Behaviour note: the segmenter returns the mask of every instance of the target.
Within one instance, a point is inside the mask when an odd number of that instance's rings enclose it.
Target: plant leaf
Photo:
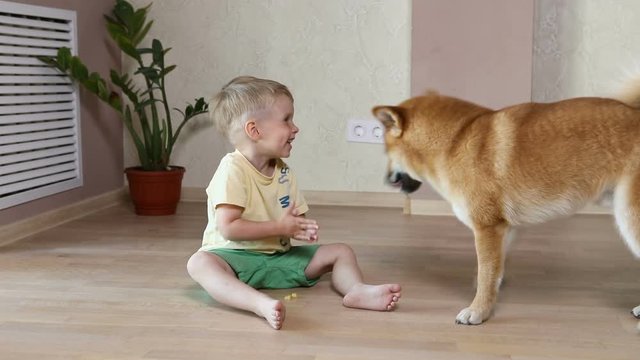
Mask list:
[[[153,39],[152,43],[153,57],[153,62],[159,65],[160,65],[161,68],[164,67],[164,54],[161,42],[157,39]]]
[[[70,70],[71,76],[82,82],[86,81],[89,75],[89,73],[86,67],[81,61],[78,57],[72,57],[70,61]]]
[[[173,146],[186,123],[196,116],[209,110],[205,98],[197,98],[193,104],[187,104],[183,110],[175,109],[183,118],[174,134],[172,130],[171,113],[166,95],[164,77],[175,69],[176,65],[165,66],[165,56],[172,48],[164,48],[161,40],[153,39],[150,47],[138,47],[150,30],[154,21],[147,18],[151,4],[137,9],[126,0],[116,0],[111,13],[104,15],[105,26],[110,36],[124,54],[138,61],[138,69],[132,73],[144,77],[145,88],[142,92],[129,74],[121,74],[115,70],[110,71],[110,85],[96,72],[90,72],[78,56],[73,56],[69,48],[60,48],[55,57],[37,57],[44,63],[60,71],[118,111],[123,122],[135,145],[142,168],[146,170],[165,170],[168,166]],[[130,103],[125,103],[119,92],[111,90],[110,86],[120,90],[127,98]],[[164,113],[159,112],[158,103],[163,105]]]
[[[165,77],[165,76],[176,68],[176,65],[170,65],[162,70],[160,74],[161,77]]]
[[[154,21],[152,20],[150,21],[149,21],[139,33],[132,39],[134,44],[138,45],[144,38],[147,34],[153,24]]]

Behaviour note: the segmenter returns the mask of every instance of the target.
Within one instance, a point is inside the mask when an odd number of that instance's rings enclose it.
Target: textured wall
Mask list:
[[[283,0],[261,1],[233,0],[164,0],[153,2],[151,15],[156,21],[148,39],[156,37],[173,50],[167,55],[170,62],[178,65],[169,82],[169,95],[177,106],[197,96],[210,96],[233,77],[243,74],[272,78],[289,86],[295,97],[295,120],[301,130],[293,145],[295,149],[288,161],[296,170],[303,189],[335,191],[392,191],[381,182],[386,166],[382,145],[346,143],[346,120],[351,117],[369,116],[372,106],[383,103],[396,103],[409,96],[410,38],[410,0],[386,0]],[[200,125],[192,129],[176,148],[173,163],[187,167],[183,186],[205,187],[223,154],[231,148],[219,137],[203,118]],[[127,143],[127,164],[135,164],[136,160],[131,157],[131,145]],[[146,5],[148,0],[135,0],[136,5]]]
[[[569,97],[613,94],[628,75],[637,74],[640,70],[640,23],[637,18],[640,13],[640,2],[636,0],[537,0],[536,5],[533,66],[533,100],[542,102],[553,101]]]

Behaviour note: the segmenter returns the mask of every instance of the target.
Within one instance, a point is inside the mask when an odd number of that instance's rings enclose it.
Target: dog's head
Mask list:
[[[426,94],[408,99],[396,106],[377,106],[372,109],[373,114],[385,126],[384,136],[386,152],[388,159],[388,171],[387,178],[390,183],[401,186],[403,191],[408,193],[417,190],[423,180],[439,181],[441,174],[446,174],[448,170],[448,163],[452,158],[451,150],[461,146],[457,142],[458,137],[469,122],[493,111],[487,108],[457,98],[441,95],[434,91],[428,91]]]
[[[416,179],[422,178],[414,168],[411,149],[415,148],[415,144],[408,143],[405,135],[407,127],[407,112],[405,108],[398,106],[378,106],[373,108],[372,112],[376,117],[383,124],[385,129],[384,136],[386,152],[388,159],[388,163],[386,181],[390,184],[394,186],[400,187],[403,192],[408,193],[414,192],[421,186],[422,182]]]

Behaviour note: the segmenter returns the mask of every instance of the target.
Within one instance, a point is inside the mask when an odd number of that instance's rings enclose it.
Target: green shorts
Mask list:
[[[319,279],[307,279],[304,272],[320,245],[306,245],[304,246],[293,246],[288,252],[280,253],[268,254],[244,250],[226,249],[215,249],[208,251],[219,256],[229,264],[236,274],[239,280],[256,289],[280,289],[300,287],[309,287],[315,285]]]

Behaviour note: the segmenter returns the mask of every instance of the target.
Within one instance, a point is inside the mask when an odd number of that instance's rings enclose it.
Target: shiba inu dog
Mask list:
[[[640,259],[640,82],[636,82],[618,100],[603,98],[575,98],[553,103],[527,103],[495,110],[433,92],[409,99],[396,106],[377,106],[371,111],[385,126],[384,138],[388,162],[388,180],[401,186],[406,193],[416,190],[422,181],[427,181],[450,203],[457,218],[473,231],[478,263],[476,295],[471,304],[456,315],[456,322],[462,324],[480,324],[491,316],[504,270],[505,246],[512,228],[518,225],[544,222],[558,216],[574,213],[588,203],[608,194],[612,197],[615,220],[622,236],[632,253]],[[640,319],[640,305],[631,312]]]

